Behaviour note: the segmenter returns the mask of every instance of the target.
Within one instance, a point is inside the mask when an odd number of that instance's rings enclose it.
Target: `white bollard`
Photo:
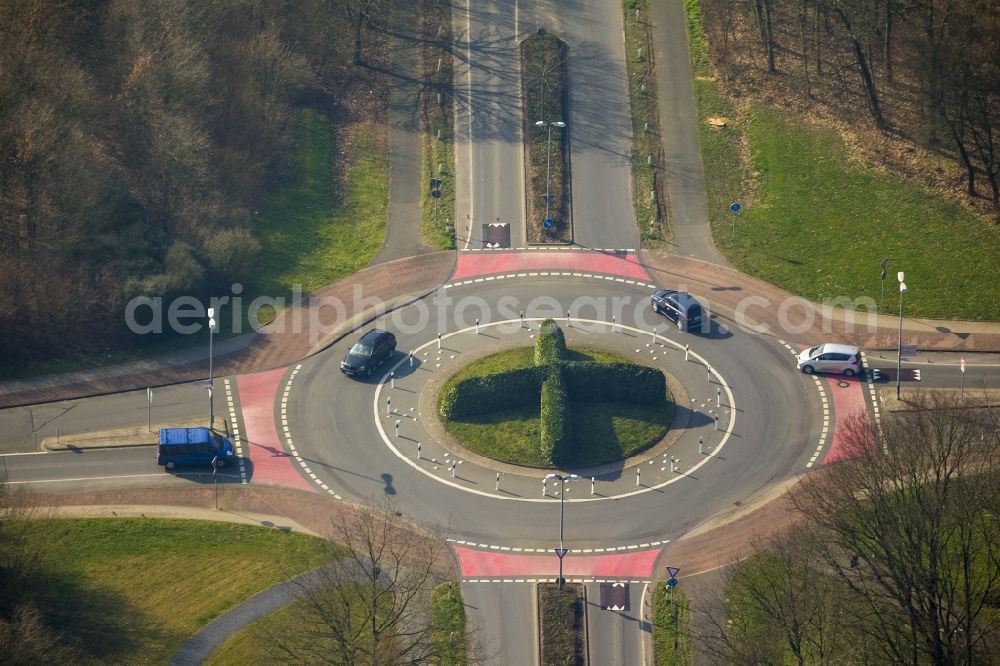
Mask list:
[[[457,461],[453,459],[450,468],[451,474],[451,478],[455,478],[456,462]]]
[[[416,456],[419,461],[422,457],[422,445],[419,441],[417,444],[416,452]]]
[[[409,353],[409,367],[413,368],[414,357],[412,349]]]
[[[685,362],[688,362],[689,356],[689,344],[685,344]]]
[[[699,436],[698,449],[698,453],[703,456],[703,436]]]
[[[395,435],[397,439],[399,436],[400,427],[401,423],[401,420],[396,420],[395,427]]]
[[[520,325],[523,329],[524,325],[524,312],[522,309],[520,312]]]
[[[670,461],[670,469],[671,473],[675,473],[676,469],[675,463],[675,459],[672,455]]]
[[[437,349],[440,350],[441,348],[441,343],[442,335],[439,333],[437,337]]]
[[[595,493],[595,477],[591,476],[591,495],[593,496]]]
[[[717,388],[717,399],[716,406],[719,407],[721,406],[721,388]]]
[[[571,312],[567,311],[566,316],[566,326],[569,327],[570,325],[570,313]]]
[[[706,364],[706,372],[707,380],[710,384],[711,382],[711,369],[710,365]]]
[[[640,475],[641,469],[637,467],[636,470],[636,486],[640,486]]]
[[[480,329],[480,320],[481,319],[477,318],[475,323],[476,331],[476,335],[479,335]]]
[[[387,397],[386,406],[386,417],[389,417],[391,413],[391,397]]]
[[[616,328],[616,316],[612,314],[612,323],[611,332],[615,334]]]
[[[543,478],[543,489],[542,496],[545,497],[547,493],[547,480]]]
[[[656,328],[655,325],[652,329],[652,340],[653,344],[656,344],[657,340]]]
[[[394,372],[390,372],[390,388],[394,389],[395,387],[394,383],[395,381],[395,377]]]
[[[495,490],[498,491],[500,490],[501,473],[497,471],[496,478],[496,483]]]
[[[718,431],[719,427],[719,416],[716,414],[714,417],[715,431]]]

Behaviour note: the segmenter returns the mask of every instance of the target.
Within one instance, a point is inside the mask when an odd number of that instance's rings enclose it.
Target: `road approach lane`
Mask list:
[[[521,246],[525,241],[522,131],[517,2],[508,0],[465,0],[464,5],[456,5],[454,16],[456,40],[455,88],[456,92],[455,130],[456,138],[456,216],[460,248],[483,248],[482,225],[497,222],[510,224],[511,245]]]
[[[620,2],[584,2],[565,3],[548,0],[537,11],[552,21],[553,31],[568,44],[569,105],[568,136],[571,151],[572,201],[575,243],[587,248],[636,249],[639,241],[631,195],[631,123],[629,109],[628,81],[623,42],[622,7]]]

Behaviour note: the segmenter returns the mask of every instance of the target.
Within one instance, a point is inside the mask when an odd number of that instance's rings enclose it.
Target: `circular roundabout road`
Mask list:
[[[713,514],[739,505],[746,497],[802,471],[824,435],[821,399],[812,381],[795,370],[788,346],[772,338],[745,332],[714,315],[709,330],[687,334],[650,309],[651,286],[599,277],[509,277],[447,285],[434,296],[381,317],[376,324],[396,332],[398,353],[370,379],[357,380],[342,375],[338,366],[354,335],[294,367],[284,376],[289,441],[308,464],[319,490],[356,501],[390,496],[410,518],[461,543],[515,550],[550,547],[558,533],[560,483],[543,481],[548,470],[514,467],[476,456],[455,445],[435,417],[437,390],[448,376],[476,358],[508,347],[532,345],[541,319],[552,316],[563,328],[569,345],[602,348],[664,371],[677,404],[673,421],[662,442],[623,462],[592,469],[565,469],[582,477],[565,483],[565,542],[572,549],[600,552],[657,545],[676,538]]]

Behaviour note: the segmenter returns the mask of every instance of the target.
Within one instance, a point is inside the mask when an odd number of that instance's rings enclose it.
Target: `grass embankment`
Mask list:
[[[911,316],[983,320],[996,320],[1000,311],[1000,294],[990,279],[1000,252],[1000,229],[916,183],[859,163],[852,156],[838,132],[775,108],[753,102],[744,113],[730,106],[712,72],[696,0],[685,0],[706,185],[713,234],[717,247],[736,268],[812,300],[867,297],[877,305],[880,297],[880,259],[890,258],[890,276],[904,270],[908,289],[904,313]],[[886,311],[899,307],[895,279],[888,282]],[[736,220],[735,241],[728,206],[733,200],[746,204]],[[711,117],[726,119],[725,128],[711,127],[708,121]]]
[[[662,438],[673,417],[673,402],[662,408],[619,402],[589,402],[580,408],[571,410],[572,446],[576,467],[586,467],[615,461],[634,455]],[[548,464],[538,444],[540,436],[540,410],[538,404],[530,407],[494,411],[490,413],[450,420],[444,427],[466,447],[481,455],[505,462],[546,468]],[[534,348],[522,347],[497,353],[471,363],[453,376],[442,391],[461,380],[534,365]],[[585,348],[567,349],[566,361],[630,362],[625,358],[609,352]]]
[[[465,612],[459,586],[451,582],[446,582],[436,587],[432,595],[431,610],[432,638],[435,656],[433,663],[437,666],[464,666],[467,662],[467,654],[465,640]]]
[[[350,125],[335,129],[327,119],[307,109],[302,115],[300,139],[295,176],[262,206],[256,228],[263,247],[259,270],[258,292],[287,295],[295,285],[301,285],[303,293],[308,293],[360,270],[370,261],[384,241],[387,216],[388,188],[388,155],[386,126],[371,124]],[[339,165],[334,159],[339,153],[342,157]]]
[[[535,122],[567,122],[569,113],[566,106],[567,45],[553,35],[535,33],[521,42],[522,97],[524,101],[523,133],[525,146],[525,173],[527,236],[530,243],[569,243],[573,239],[570,203],[570,170],[568,144],[565,133],[569,130],[552,127],[536,127]],[[554,222],[552,227],[545,229],[544,224],[546,209],[545,197],[547,190],[551,194],[548,209],[549,216]]]
[[[653,595],[653,646],[655,665],[660,666],[682,666],[692,663],[690,648],[689,621],[689,602],[685,594],[676,587],[669,593],[665,583],[661,582],[656,585]]]
[[[665,247],[669,234],[665,189],[662,177],[656,170],[663,165],[663,150],[659,139],[660,135],[657,95],[648,0],[623,0],[626,66],[628,73],[632,130],[632,189],[637,223],[642,247],[652,249]]]
[[[303,624],[303,618],[309,617],[311,611],[303,605],[303,601],[296,601],[255,620],[226,639],[205,662],[205,666],[241,666],[248,664],[270,662],[277,654],[274,637],[278,637],[294,645],[304,654],[311,653],[320,654],[329,653],[326,641],[334,641],[332,636],[322,637],[314,631],[317,627],[306,628]],[[431,662],[437,666],[464,666],[467,662],[465,639],[465,615],[461,595],[455,583],[444,583],[435,588],[431,598],[430,620],[432,624],[433,657]]]
[[[266,587],[318,565],[330,555],[329,545],[317,538],[273,529],[225,523],[174,520],[121,518],[36,521],[30,535],[44,558],[37,593],[47,622],[62,631],[70,644],[80,646],[78,663],[166,663],[185,641],[218,615]]]
[[[421,74],[429,89],[421,96],[422,152],[423,185],[421,189],[422,219],[422,231],[425,242],[441,249],[453,249],[455,245],[455,186],[453,80],[451,0],[421,0],[421,31],[424,42],[421,53]],[[431,178],[441,179],[440,197],[432,198],[429,186]]]
[[[539,622],[542,666],[574,666],[583,663],[584,632],[583,588],[577,584],[567,584],[560,590],[556,584],[543,584],[538,586]]]

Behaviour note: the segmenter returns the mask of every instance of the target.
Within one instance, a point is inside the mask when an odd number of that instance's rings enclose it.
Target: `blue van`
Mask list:
[[[232,443],[226,438],[206,427],[196,427],[192,428],[162,428],[159,433],[159,444],[157,448],[157,464],[164,466],[169,471],[177,466],[196,465],[211,465],[214,458],[218,457],[218,467],[223,467],[227,464],[236,462],[235,450]]]

